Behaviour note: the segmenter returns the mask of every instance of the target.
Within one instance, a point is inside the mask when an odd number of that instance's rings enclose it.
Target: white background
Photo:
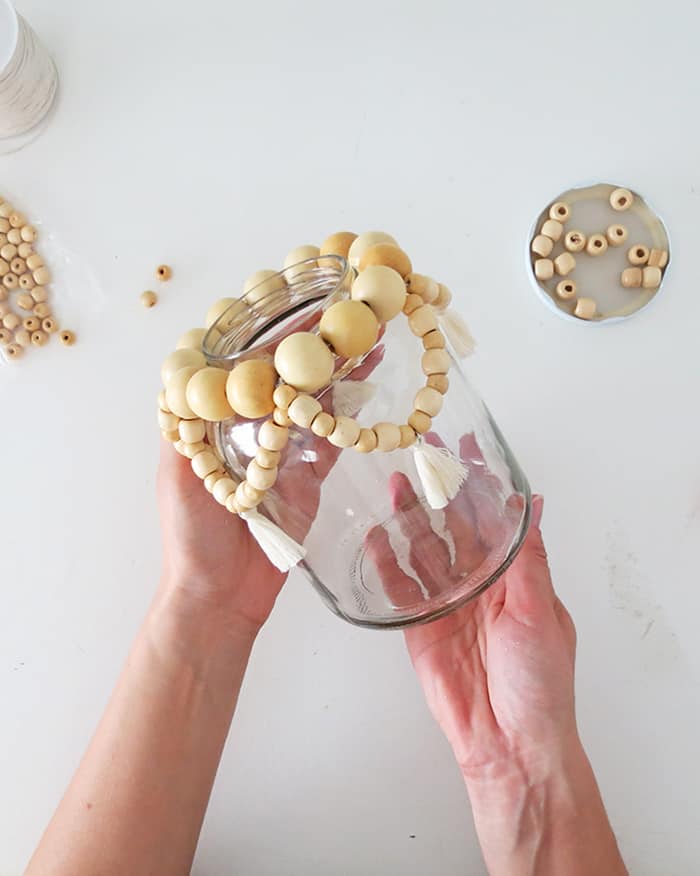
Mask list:
[[[50,46],[61,73],[61,103],[44,137],[17,155],[0,158],[0,190],[43,225],[62,281],[56,288],[56,313],[80,338],[72,350],[56,343],[0,370],[2,413],[2,608],[0,612],[0,874],[19,875],[91,734],[158,578],[159,539],[154,490],[159,435],[154,421],[159,364],[183,329],[199,324],[210,301],[237,291],[249,272],[278,264],[292,245],[319,241],[336,229],[384,228],[400,239],[418,267],[451,285],[481,344],[469,370],[534,485],[546,498],[544,526],[556,583],[579,628],[578,707],[581,728],[628,864],[637,876],[693,876],[700,866],[698,728],[700,483],[698,206],[700,202],[697,8],[688,2],[488,3],[351,3],[114,2],[23,0],[18,7]],[[465,794],[449,750],[429,717],[399,635],[356,630],[331,615],[301,577],[292,576],[256,648],[207,817],[195,866],[196,874],[484,874]],[[650,309],[621,325],[598,328],[565,322],[547,311],[529,286],[524,269],[525,235],[544,202],[572,184],[595,180],[625,183],[643,192],[667,222],[674,256],[664,289]],[[137,298],[163,260],[176,271],[156,310],[144,311]]]

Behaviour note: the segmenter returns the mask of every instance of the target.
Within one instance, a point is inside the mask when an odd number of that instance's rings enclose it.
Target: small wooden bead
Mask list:
[[[167,404],[165,390],[161,390],[158,395],[158,406],[161,411],[171,412]]]
[[[606,237],[610,245],[614,247],[620,246],[625,243],[628,237],[628,232],[625,226],[618,224],[611,224],[606,231]]]
[[[182,454],[189,459],[192,459],[201,452],[209,449],[208,445],[203,442],[198,442],[192,443],[182,442],[183,445],[182,450]]]
[[[565,301],[575,298],[577,293],[577,284],[572,280],[562,280],[557,285],[555,291],[558,298]]]
[[[639,288],[642,284],[642,269],[639,267],[631,267],[623,270],[621,274],[621,285],[625,288]]]
[[[187,445],[182,440],[178,440],[173,443],[173,446],[177,453],[185,457],[185,449]]]
[[[378,444],[378,437],[373,429],[362,428],[358,439],[354,447],[355,450],[362,453],[369,453],[376,449]]]
[[[399,448],[407,448],[416,442],[416,432],[410,425],[404,424],[399,427],[401,436]]]
[[[278,472],[278,468],[269,469],[263,468],[253,459],[249,464],[246,470],[246,480],[255,488],[261,490],[267,490],[273,486],[277,478]]]
[[[444,349],[446,344],[445,337],[439,329],[436,329],[425,334],[422,338],[423,346],[425,350],[432,349]]]
[[[449,370],[451,362],[449,355],[444,349],[432,349],[424,352],[421,361],[422,371],[428,376],[432,374],[446,374]]]
[[[358,275],[352,285],[351,296],[353,300],[362,301],[370,307],[379,321],[384,323],[388,322],[401,312],[406,298],[406,288],[403,278],[394,269],[381,265],[372,265]]]
[[[426,381],[426,385],[438,391],[443,395],[448,391],[449,385],[449,377],[445,374],[431,374]]]
[[[18,247],[22,242],[20,230],[16,228],[12,228],[6,235],[7,241],[8,242]]]
[[[58,325],[56,321],[53,317],[47,317],[42,320],[42,330],[48,334],[52,334],[58,331]]]
[[[586,247],[586,252],[592,256],[598,256],[604,254],[608,248],[608,242],[606,237],[600,233],[595,233],[589,236]]]
[[[31,289],[31,293],[33,300],[37,303],[43,303],[47,301],[48,295],[46,288],[42,286],[33,286]]]
[[[230,495],[234,494],[237,488],[236,484],[230,477],[222,477],[216,482],[212,491],[212,495],[217,502],[222,505],[226,505],[226,502]]]
[[[610,195],[609,202],[613,209],[617,211],[624,211],[630,208],[634,200],[634,196],[629,190],[622,188],[617,188]]]
[[[437,416],[442,408],[443,402],[443,398],[442,394],[432,387],[426,386],[419,390],[415,397],[414,404],[414,410],[421,411],[431,417]]]
[[[438,298],[433,303],[433,308],[437,311],[443,311],[450,305],[452,298],[452,294],[448,287],[440,283],[439,286]]]
[[[23,326],[27,331],[32,332],[38,330],[41,326],[41,322],[38,317],[34,316],[28,316],[23,321]]]
[[[292,422],[289,417],[288,412],[278,408],[273,409],[272,417],[273,421],[278,425],[288,427]]]
[[[316,415],[312,422],[311,427],[311,431],[316,435],[323,438],[328,437],[335,427],[335,418],[330,414],[324,411]]]
[[[542,234],[537,234],[532,241],[531,246],[531,251],[540,257],[546,258],[550,255],[554,247],[554,243],[552,239]]]
[[[169,441],[170,443],[174,444],[178,442],[178,431],[167,431],[161,430],[161,434],[165,440]]]
[[[276,407],[286,411],[289,406],[296,397],[298,392],[292,387],[286,384],[281,384],[274,390],[273,397],[273,401]]]
[[[341,231],[331,235],[320,245],[320,255],[337,255],[347,259],[351,245],[358,236],[353,232]]]
[[[11,272],[4,275],[2,279],[2,283],[6,289],[11,290],[17,288],[18,284],[18,276]]]
[[[0,344],[5,346],[11,342],[13,337],[11,331],[2,327],[0,329]]]
[[[66,346],[70,346],[74,345],[76,339],[75,335],[72,331],[68,330],[63,330],[60,335],[61,343]]]
[[[240,510],[250,510],[256,507],[256,503],[249,497],[247,491],[245,490],[246,482],[242,481],[237,487],[233,494],[227,497],[225,505],[228,511],[232,513],[240,513]],[[255,491],[260,493],[264,497],[264,491]]]
[[[221,470],[216,470],[206,476],[203,481],[206,490],[210,493],[212,493],[215,485],[221,478],[225,477],[225,475]]]
[[[199,368],[204,368],[207,364],[205,358],[201,352],[188,349],[180,349],[170,354],[164,361],[161,367],[161,378],[164,386],[166,386],[173,374],[181,368],[189,366],[195,366]]]
[[[17,256],[16,258],[12,260],[10,267],[12,273],[15,273],[18,277],[25,273],[26,267],[25,261]]]
[[[565,202],[556,202],[550,207],[549,214],[550,219],[555,220],[561,223],[565,223],[569,220],[571,213],[570,207]]]
[[[51,277],[49,270],[45,267],[41,267],[33,271],[33,278],[36,284],[40,286],[44,286],[49,284]]]
[[[33,310],[34,314],[38,317],[43,319],[51,315],[51,311],[49,306],[46,302],[41,302],[36,304]]]
[[[48,342],[49,338],[47,334],[42,331],[35,331],[31,336],[31,341],[33,345],[38,346],[44,346]]]
[[[199,478],[204,479],[206,476],[219,469],[220,463],[215,454],[210,449],[205,449],[194,456],[191,461],[192,469]]]
[[[576,266],[576,261],[574,256],[569,252],[564,252],[555,258],[554,262],[554,266],[557,274],[561,276],[566,276],[573,271]]]
[[[628,250],[627,257],[631,265],[640,266],[647,264],[650,255],[649,248],[644,245],[635,245]]]
[[[172,268],[165,264],[160,264],[156,269],[156,276],[159,280],[164,281],[168,281],[172,276]]]
[[[25,348],[31,345],[31,335],[26,329],[20,329],[15,332],[14,339],[21,347]]]
[[[43,266],[43,261],[41,257],[38,253],[34,253],[26,258],[26,263],[27,267],[31,272]]]
[[[23,353],[23,348],[19,344],[11,343],[5,347],[4,351],[8,359],[16,359],[20,357]]]
[[[20,318],[13,312],[9,312],[3,317],[2,321],[3,327],[11,331],[17,328],[20,324]]]
[[[196,415],[187,402],[187,387],[191,378],[200,370],[199,366],[186,366],[177,370],[169,379],[165,389],[166,402],[169,409],[185,420],[194,420]],[[182,439],[189,443],[195,443],[203,438],[186,438],[183,433]]]
[[[158,424],[162,431],[172,431],[178,429],[180,421],[179,417],[173,413],[166,412],[163,410],[159,409],[158,414]]]
[[[9,231],[11,227],[8,220],[1,211],[0,214],[0,232],[5,233]]]
[[[356,443],[359,437],[361,428],[358,422],[351,417],[343,416],[337,416],[335,420],[334,428],[328,437],[329,442],[335,446],[340,448],[351,447]]]
[[[321,404],[314,397],[304,394],[300,394],[293,400],[288,409],[288,413],[291,420],[298,426],[309,429],[315,417],[321,412],[322,408]]]
[[[563,226],[561,222],[553,219],[548,219],[543,223],[540,234],[550,238],[552,241],[556,242],[561,238],[563,231]]]
[[[392,268],[403,277],[406,278],[412,273],[412,266],[409,256],[399,247],[390,243],[377,243],[366,249],[360,259],[358,267],[359,271],[363,271],[368,267],[372,265],[383,265]]]
[[[587,320],[593,319],[596,313],[597,307],[595,300],[588,298],[579,298],[576,304],[574,312],[577,317]]]
[[[424,302],[421,296],[417,294],[407,294],[402,310],[405,315],[408,316],[420,307],[424,305]]]
[[[642,287],[646,289],[651,289],[656,288],[660,285],[662,276],[661,269],[657,266],[644,266],[642,273]]]
[[[534,267],[535,274],[538,279],[543,281],[551,279],[554,273],[554,264],[552,260],[547,258],[543,258],[535,260]]]
[[[395,450],[399,447],[401,440],[401,432],[399,426],[393,423],[387,422],[381,422],[373,425],[373,430],[377,437],[377,450],[381,452],[391,452]]]
[[[11,227],[14,228],[19,229],[26,225],[26,217],[20,212],[17,211],[12,213],[9,217],[9,222]]]
[[[15,211],[13,206],[9,202],[5,201],[5,202],[0,203],[0,217],[7,220]],[[9,228],[9,221],[8,226]]]
[[[229,403],[235,412],[246,419],[257,419],[269,415],[275,408],[273,395],[277,379],[277,374],[271,362],[265,359],[250,359],[241,362],[229,373],[226,386],[226,393]]]
[[[258,434],[258,442],[260,446],[273,451],[278,451],[283,449],[288,440],[288,428],[276,425],[272,420],[267,420],[260,428]]]
[[[370,351],[376,342],[379,330],[379,324],[372,310],[361,301],[343,300],[333,304],[323,313],[319,325],[319,333],[326,343],[332,348],[336,355],[346,358],[360,357]]]
[[[25,260],[32,255],[34,251],[32,245],[26,242],[22,242],[18,247],[18,256]]]
[[[186,401],[195,416],[207,421],[218,422],[231,418],[235,414],[227,399],[226,392],[227,372],[221,369],[212,367],[204,367],[197,371],[189,380],[186,390]],[[194,351],[182,350],[176,352],[180,354],[188,353],[192,355],[197,355]]]
[[[437,320],[434,312],[431,306],[427,305],[421,307],[416,309],[408,318],[409,328],[414,335],[421,338],[426,334],[437,329]]]
[[[24,224],[20,230],[22,242],[23,241],[30,244],[36,240],[37,236],[37,232],[35,227],[28,224]]]
[[[176,345],[176,349],[193,349],[201,352],[204,339],[208,329],[200,328],[194,328],[184,333],[179,339]]]
[[[406,289],[409,294],[416,294],[420,295],[425,304],[431,304],[437,300],[439,293],[439,285],[436,281],[429,277],[421,274],[411,273],[406,278]]]
[[[179,424],[179,431],[181,439],[186,443],[193,444],[204,441],[206,434],[206,427],[204,422],[200,419],[183,419]]]
[[[278,467],[281,457],[281,451],[271,451],[262,447],[258,447],[255,455],[255,459],[259,466],[265,469],[274,469]]]
[[[668,252],[657,248],[651,248],[647,264],[653,267],[655,266],[664,269],[668,262]]]
[[[145,308],[152,308],[157,302],[158,298],[155,292],[148,290],[142,293],[140,297],[140,301]]]
[[[420,411],[415,411],[408,417],[408,425],[411,426],[414,431],[419,434],[424,434],[429,431],[432,425],[432,420],[428,415]]]
[[[30,311],[34,308],[35,304],[34,300],[29,293],[23,293],[18,295],[16,301],[17,306],[23,310]]]
[[[10,266],[8,262],[4,259],[0,257],[0,277],[4,276],[10,272]]]
[[[248,506],[253,507],[257,506],[265,497],[266,491],[257,489],[245,480],[242,483],[242,492]]]
[[[275,351],[274,364],[277,371],[283,381],[301,391],[314,392],[328,384],[332,376],[334,368],[334,356],[320,337],[309,332],[295,332],[282,340]]]
[[[384,232],[378,231],[365,232],[356,237],[349,248],[347,258],[353,268],[359,270],[360,261],[367,249],[376,244],[381,243],[390,243],[398,246],[397,241],[390,235]]]

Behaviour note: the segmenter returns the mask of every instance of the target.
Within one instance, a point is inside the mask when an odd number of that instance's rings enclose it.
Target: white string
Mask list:
[[[58,84],[58,75],[54,62],[32,28],[18,13],[18,34],[14,52],[4,70],[0,70],[0,140],[25,133],[37,125],[44,117],[50,108],[55,97]]]

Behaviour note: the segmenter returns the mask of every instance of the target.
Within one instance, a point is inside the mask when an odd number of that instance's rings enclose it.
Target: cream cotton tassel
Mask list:
[[[475,349],[476,345],[475,341],[471,334],[467,325],[460,315],[455,310],[449,309],[439,314],[439,319],[440,327],[445,335],[448,342],[451,346],[458,357],[462,359],[472,355]]]
[[[239,514],[247,524],[250,532],[273,565],[282,572],[286,572],[299,563],[306,555],[306,549],[297,543],[278,526],[254,509]]]
[[[444,508],[457,494],[468,476],[468,471],[461,461],[448,449],[443,447],[436,447],[419,438],[413,449],[415,465],[427,501],[431,508],[436,509]]]
[[[333,413],[337,416],[344,416],[353,417],[375,396],[377,389],[375,384],[368,381],[342,380],[335,383],[333,387]]]

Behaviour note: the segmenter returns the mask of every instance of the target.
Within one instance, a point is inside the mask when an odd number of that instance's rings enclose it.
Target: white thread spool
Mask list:
[[[41,126],[53,104],[57,93],[58,77],[54,62],[29,25],[15,10],[9,0],[0,0],[0,152],[6,153],[21,148],[41,132]]]

